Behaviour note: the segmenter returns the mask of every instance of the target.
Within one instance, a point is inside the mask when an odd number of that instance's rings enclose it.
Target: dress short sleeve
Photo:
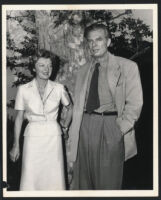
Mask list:
[[[15,108],[14,106],[15,110],[25,110],[25,105],[24,101],[23,90],[22,86],[19,86],[18,88],[16,97],[15,102]]]
[[[68,106],[70,103],[69,95],[68,94],[64,87],[65,86],[62,86],[61,99],[61,101],[64,106]]]

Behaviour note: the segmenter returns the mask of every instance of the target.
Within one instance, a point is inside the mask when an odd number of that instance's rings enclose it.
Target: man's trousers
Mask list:
[[[77,190],[117,190],[121,189],[123,173],[124,153],[124,143],[122,134],[116,122],[116,116],[114,115],[103,116],[94,114],[84,114],[83,117],[80,132],[78,148],[77,159],[74,164],[72,189]]]

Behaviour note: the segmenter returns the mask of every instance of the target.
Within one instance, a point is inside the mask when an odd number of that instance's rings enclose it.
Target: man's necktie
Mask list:
[[[100,104],[98,90],[98,83],[99,69],[100,63],[96,63],[95,66],[95,67],[91,80],[89,91],[86,107],[86,110],[89,114],[90,113],[96,109],[99,108]]]

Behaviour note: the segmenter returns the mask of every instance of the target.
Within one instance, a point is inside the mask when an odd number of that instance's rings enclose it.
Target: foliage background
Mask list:
[[[83,39],[83,32],[85,27],[93,23],[104,23],[108,28],[111,34],[112,43],[109,49],[111,53],[131,59],[138,63],[141,76],[144,94],[144,105],[140,121],[137,127],[137,131],[138,145],[140,153],[138,157],[127,162],[125,166],[126,175],[124,178],[124,185],[125,189],[148,189],[152,187],[152,119],[150,116],[150,112],[152,112],[152,98],[145,99],[152,93],[152,82],[148,81],[152,79],[152,32],[149,26],[145,24],[142,20],[133,18],[133,10],[84,10],[80,11],[60,10],[23,10],[11,11],[13,10],[7,12],[7,73],[12,75],[12,79],[8,78],[8,86],[12,87],[12,96],[8,91],[7,96],[8,101],[7,104],[8,114],[7,125],[8,129],[7,133],[8,149],[8,153],[12,146],[13,136],[13,123],[15,114],[13,110],[15,93],[18,85],[30,81],[33,77],[33,64],[32,57],[39,49],[44,48],[51,51],[54,55],[53,73],[50,79],[63,83],[68,89],[72,98],[73,94],[73,90],[75,82],[75,78],[78,70],[88,59],[91,56],[87,49],[86,43]],[[9,190],[17,190],[19,183],[19,176],[15,176],[15,174],[20,174],[21,166],[21,160],[15,164],[13,164],[8,160],[8,182],[10,186]],[[138,164],[139,174],[136,170],[131,178],[130,172],[134,163]],[[145,172],[141,167],[143,163],[148,166]],[[141,130],[146,131],[146,143],[144,140],[145,133],[141,135]],[[63,116],[65,115],[65,111],[63,111]],[[23,143],[23,139],[21,139],[21,144]],[[148,114],[150,118],[146,118]],[[143,154],[145,158],[143,159]]]

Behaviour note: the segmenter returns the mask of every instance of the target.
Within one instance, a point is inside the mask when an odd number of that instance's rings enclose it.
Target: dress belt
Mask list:
[[[86,111],[83,112],[90,115],[92,114],[104,116],[116,115],[119,114],[115,111],[109,112],[104,112],[100,113],[93,111],[90,113],[89,113]]]

